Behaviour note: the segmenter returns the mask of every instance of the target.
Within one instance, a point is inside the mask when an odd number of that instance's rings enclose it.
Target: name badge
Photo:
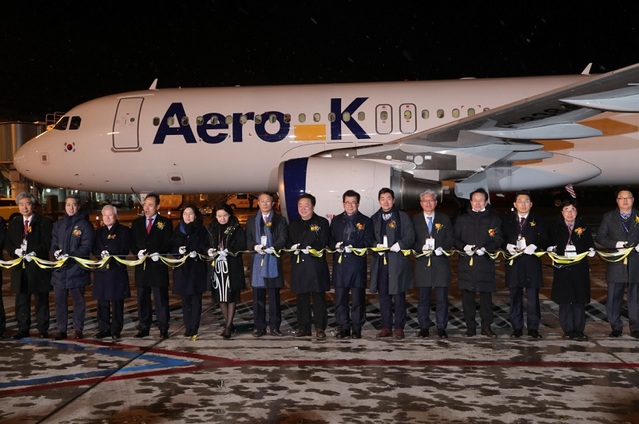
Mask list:
[[[261,244],[262,246],[266,246],[267,244],[267,236],[261,236]]]
[[[568,257],[573,257],[577,256],[576,248],[574,245],[570,244],[566,246],[565,251],[565,256]]]
[[[516,248],[519,250],[523,250],[527,246],[525,237],[520,237],[517,241]]]
[[[426,238],[425,243],[426,250],[435,250],[435,239],[433,238]]]

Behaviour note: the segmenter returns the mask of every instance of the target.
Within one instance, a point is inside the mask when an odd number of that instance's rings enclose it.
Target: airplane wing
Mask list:
[[[544,146],[531,140],[577,139],[602,135],[600,130],[578,123],[585,119],[603,112],[639,112],[639,63],[631,66],[600,75],[587,78],[580,82],[484,112],[438,127],[408,136],[386,144],[331,152],[331,157],[344,157],[388,161],[392,162],[394,167],[411,173],[417,178],[433,180],[456,180],[455,190],[458,197],[467,197],[477,187],[489,188],[486,171],[493,167],[507,167],[516,161],[532,161],[552,158],[554,153],[541,150]],[[582,176],[576,172],[574,184],[592,178],[592,170],[584,171]]]

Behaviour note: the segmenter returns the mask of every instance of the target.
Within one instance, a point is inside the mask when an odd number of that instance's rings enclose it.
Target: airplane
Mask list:
[[[441,193],[444,186],[454,186],[456,196],[466,199],[473,190],[480,187],[492,192],[554,188],[569,184],[582,185],[632,184],[639,181],[639,114],[639,63],[604,74],[590,75],[591,64],[581,74],[556,76],[309,85],[158,89],[156,79],[148,90],[109,95],[73,107],[51,129],[22,145],[13,158],[16,169],[26,178],[46,185],[78,190],[117,193],[278,192],[283,214],[291,219],[297,216],[296,199],[301,192],[309,192],[317,198],[316,214],[325,215],[341,212],[341,194],[349,188],[361,193],[360,211],[371,216],[378,208],[377,193],[383,187],[393,188],[399,208],[417,207],[419,194],[428,187]]]

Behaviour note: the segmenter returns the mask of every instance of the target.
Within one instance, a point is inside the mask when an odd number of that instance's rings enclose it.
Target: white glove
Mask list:
[[[441,256],[443,253],[443,248],[441,247],[437,247],[434,252],[436,256]]]
[[[150,255],[150,256],[152,260],[152,261],[157,262],[159,259],[159,253],[155,252]]]
[[[596,252],[594,248],[590,248],[589,251],[588,255],[586,256],[590,257],[594,257],[596,254]]]
[[[353,246],[351,245],[349,245],[344,247],[344,252],[347,253],[352,253],[352,250]]]
[[[207,252],[207,254],[209,257],[213,257],[215,255],[216,249],[212,248],[209,248]]]
[[[256,252],[261,255],[263,255],[265,254],[263,250],[263,246],[259,244],[256,244],[254,247],[255,252]]]
[[[342,248],[343,243],[344,242],[340,241],[335,244],[335,248],[336,250],[340,250],[341,246]]]
[[[268,254],[273,254],[274,252],[274,248],[272,247],[268,247],[264,249],[264,252]]]
[[[36,253],[32,251],[24,256],[25,259],[29,262],[31,262],[33,257],[35,257]]]
[[[639,245],[638,245],[636,246],[635,247],[635,251],[639,252]]]
[[[228,252],[226,249],[225,249],[218,252],[217,260],[222,261],[226,261],[227,256]]]
[[[400,251],[401,249],[401,248],[398,242],[396,242],[390,247],[390,251],[395,253]]]
[[[290,249],[293,250],[295,255],[299,255],[299,243],[295,243],[297,244],[292,245]]]
[[[56,260],[60,260],[61,258],[62,251],[61,249],[54,251],[54,257]]]
[[[619,249],[620,248],[625,248],[626,246],[626,242],[624,241],[619,241],[617,242],[615,247]]]
[[[22,258],[24,255],[24,250],[21,248],[16,248],[14,252],[18,257]]]
[[[186,247],[184,246],[180,246],[178,250],[179,254],[183,254],[182,255],[186,253]]]
[[[533,255],[537,248],[538,247],[534,244],[528,244],[524,250],[524,253],[528,255]]]
[[[429,245],[428,244],[424,244],[422,247],[422,252],[424,252],[430,250],[431,250]]]
[[[307,255],[309,254],[309,249],[311,249],[311,246],[308,246],[300,251],[303,251],[301,252]]]
[[[109,257],[110,255],[108,251],[109,250],[103,250],[100,255],[102,259]]]
[[[548,252],[555,252],[557,248],[557,246],[550,246],[545,250]]]
[[[388,247],[383,244],[380,244],[378,243],[376,247],[379,248],[385,248]],[[385,252],[386,251],[381,251],[377,252],[380,256],[383,256]]]
[[[486,252],[485,248],[483,247],[479,249],[476,252],[478,256],[483,256]]]
[[[466,254],[469,255],[473,255],[473,253],[474,245],[469,245],[467,244],[463,249]]]
[[[516,249],[516,245],[509,243],[508,243],[506,247],[506,249],[510,255],[513,255],[517,254]]]
[[[26,241],[23,241],[20,248],[21,248],[25,253],[27,249],[27,245]]]
[[[189,257],[192,258],[196,258],[197,256],[197,251],[192,251],[189,253]]]
[[[139,259],[141,259],[145,256],[146,252],[146,250],[144,249],[141,250],[140,249],[137,255]]]

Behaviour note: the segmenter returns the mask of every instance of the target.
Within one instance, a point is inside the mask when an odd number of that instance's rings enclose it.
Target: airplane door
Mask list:
[[[378,134],[390,134],[392,130],[392,107],[387,104],[381,104],[376,107],[376,129]]]
[[[416,106],[413,104],[401,104],[400,107],[400,130],[402,133],[409,134],[415,133],[417,128],[416,119]]]
[[[139,119],[143,98],[124,98],[119,101],[113,125],[113,151],[140,151],[139,140]]]

